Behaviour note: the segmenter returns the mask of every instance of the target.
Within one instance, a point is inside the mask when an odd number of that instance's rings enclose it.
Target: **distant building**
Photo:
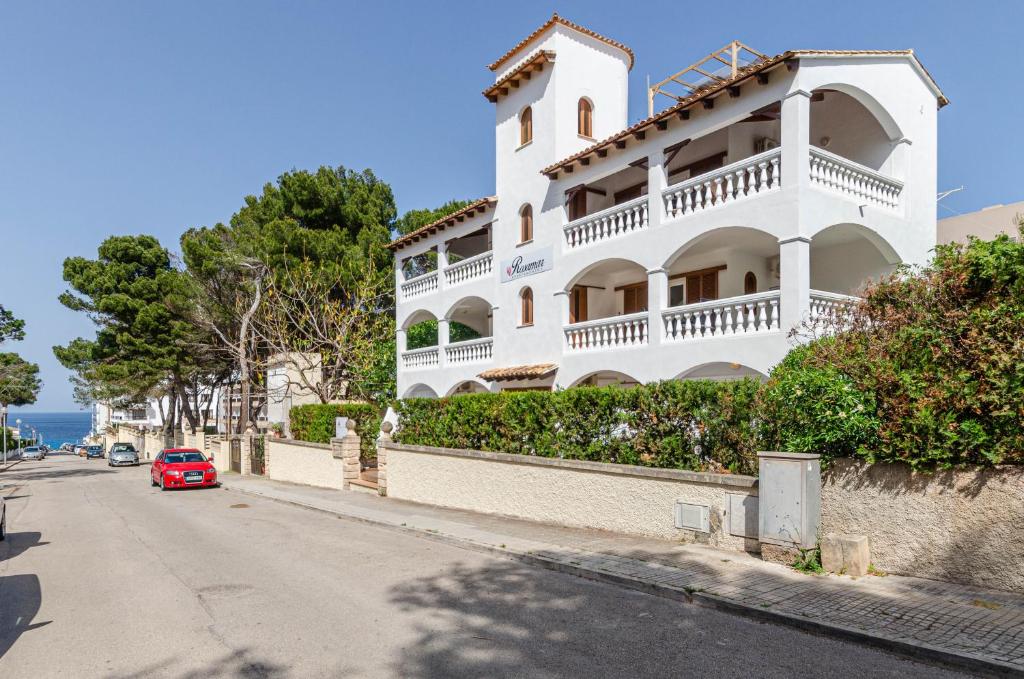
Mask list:
[[[957,242],[966,243],[970,235],[985,240],[990,240],[1003,233],[1015,238],[1018,234],[1018,217],[1024,217],[1024,200],[1007,205],[993,205],[974,212],[941,219],[937,224],[937,240],[939,244]]]

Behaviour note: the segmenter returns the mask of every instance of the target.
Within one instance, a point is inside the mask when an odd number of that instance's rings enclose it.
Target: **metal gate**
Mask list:
[[[229,440],[230,448],[230,470],[233,472],[241,473],[241,440],[237,438],[232,438]]]
[[[250,457],[251,473],[255,475],[265,475],[265,441],[263,436],[255,436],[250,439]]]

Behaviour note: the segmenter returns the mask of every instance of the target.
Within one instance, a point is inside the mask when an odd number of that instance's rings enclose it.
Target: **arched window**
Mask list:
[[[524,145],[532,141],[533,136],[532,115],[532,108],[528,106],[520,113],[520,145]]]
[[[586,98],[580,98],[578,102],[578,134],[589,138],[593,138],[593,104]]]
[[[531,205],[527,204],[520,210],[521,222],[520,243],[525,243],[533,240],[533,218]]]
[[[529,326],[533,325],[534,315],[534,303],[532,290],[528,287],[522,290],[520,294],[521,300],[521,326]]]
[[[744,294],[753,294],[757,292],[757,280],[754,273],[749,271],[745,274],[744,281]]]

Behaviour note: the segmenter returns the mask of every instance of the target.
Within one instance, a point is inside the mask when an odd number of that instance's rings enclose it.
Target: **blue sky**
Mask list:
[[[71,255],[94,256],[97,244],[109,234],[151,233],[173,248],[184,229],[227,219],[249,195],[285,170],[330,164],[372,169],[392,185],[400,210],[436,206],[453,197],[474,198],[493,192],[493,110],[481,94],[491,75],[485,67],[555,12],[633,47],[638,59],[631,75],[630,119],[645,115],[644,76],[663,77],[735,38],[771,55],[789,49],[914,49],[953,103],[940,112],[940,188],[968,187],[943,201],[939,217],[1022,199],[1020,115],[1024,102],[1020,71],[1024,2],[883,1],[698,3],[578,1],[494,3],[358,2],[40,2],[0,4],[0,244],[0,302],[28,322],[28,340],[5,347],[41,364],[46,385],[33,411],[74,409],[67,377],[49,347],[92,332],[90,321],[59,306],[62,260]]]

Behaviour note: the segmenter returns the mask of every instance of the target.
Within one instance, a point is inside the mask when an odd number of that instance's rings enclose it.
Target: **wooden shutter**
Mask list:
[[[647,309],[647,282],[622,287],[624,297],[623,302],[623,313],[626,314],[638,313]]]
[[[756,275],[752,272],[746,272],[744,279],[744,294],[753,294],[757,292],[757,284]]]
[[[526,288],[522,293],[522,326],[533,325],[533,296],[531,288]]]
[[[577,285],[572,288],[570,295],[570,323],[578,323],[588,320],[588,298],[586,286]]]
[[[528,107],[523,110],[520,116],[520,145],[524,145],[532,140],[532,107]]]
[[[587,191],[582,188],[572,193],[569,204],[569,220],[571,221],[585,217],[587,213]]]
[[[520,242],[523,243],[533,240],[532,206],[528,205],[525,205],[521,212],[521,229]]]

